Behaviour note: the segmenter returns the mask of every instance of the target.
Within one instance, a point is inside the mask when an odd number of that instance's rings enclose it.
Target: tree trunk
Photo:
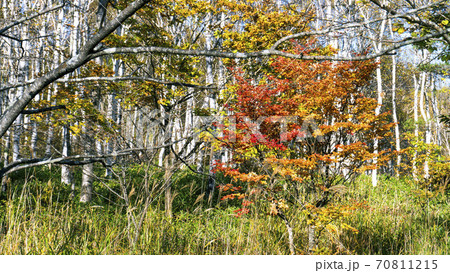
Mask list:
[[[108,104],[107,118],[114,124],[117,124],[118,116],[117,110],[118,106],[116,95],[116,91],[112,90],[110,94],[109,93],[107,98]],[[123,76],[124,72],[123,62],[120,59],[114,60],[114,72],[115,76]],[[106,148],[107,154],[113,154],[115,147],[114,139],[110,138],[106,144]],[[106,171],[105,176],[109,178],[111,177],[111,169],[107,167]],[[122,28],[120,25],[116,31],[117,35],[122,35]],[[112,162],[112,158],[108,157],[106,161],[109,166]]]
[[[173,200],[172,191],[172,184],[171,186],[172,180],[172,172],[173,170],[172,165],[173,163],[171,150],[167,152],[164,161],[164,168],[165,172],[164,174],[165,196],[165,213],[167,217],[171,218],[172,216],[172,204]]]
[[[84,203],[88,203],[92,201],[93,187],[93,179],[94,163],[82,165],[82,177],[80,193],[80,202]],[[84,150],[84,154],[89,155],[94,155],[96,152],[96,139],[94,139],[95,134],[94,129],[93,131],[94,126],[84,110],[82,111],[83,115],[82,140]],[[87,90],[82,86],[81,92],[82,98],[91,101],[96,99],[93,98],[95,90]],[[75,39],[74,44],[79,40],[75,38],[81,38],[80,30],[82,25],[81,21],[74,34]],[[74,20],[78,22],[80,14],[78,10],[75,10],[74,16]],[[94,61],[101,66],[102,61],[100,58]],[[90,35],[89,31],[85,34],[88,36]],[[81,0],[79,0],[79,4],[81,4]],[[78,48],[76,45],[74,49]],[[93,106],[96,107],[95,102]],[[101,29],[97,30],[101,32]]]
[[[395,124],[394,130],[395,132],[395,146],[397,154],[396,167],[396,176],[399,177],[401,168],[401,157],[400,153],[401,149],[400,142],[400,133],[397,115],[396,89],[396,70],[397,66],[396,61],[397,56],[393,54],[392,59],[392,113],[393,121]],[[389,22],[390,32],[391,38],[394,38],[393,30],[392,26],[392,22],[390,19]]]
[[[295,249],[294,242],[293,231],[292,227],[291,227],[289,222],[284,214],[280,211],[279,210],[279,214],[278,214],[283,221],[287,229],[289,245],[290,253],[291,255],[295,255]]]
[[[93,163],[82,165],[82,180],[80,194],[80,202],[87,203],[91,201],[92,197],[93,170],[94,168]],[[93,139],[94,133],[92,129],[92,124],[84,110],[83,113],[82,141],[84,150],[84,154],[89,155],[95,155],[95,140]],[[86,99],[89,95],[88,90],[83,90],[83,95]]]
[[[308,251],[310,255],[314,250],[316,247],[315,229],[315,225],[310,225],[308,228]]]
[[[80,202],[84,203],[88,203],[91,202],[92,198],[92,190],[93,170],[93,164],[87,164],[82,166],[82,181],[80,193]]]
[[[94,167],[93,163],[83,165],[82,170],[82,180],[80,194],[80,202],[86,203],[92,201],[92,194],[93,172]],[[85,115],[84,121],[83,134],[82,140],[83,138],[84,150],[86,155],[93,155],[95,152],[95,143],[92,137],[93,132],[92,131],[92,126]]]
[[[97,29],[99,30],[104,27],[103,26],[106,21],[107,10],[107,6],[108,6],[110,0],[99,0],[97,12]]]
[[[212,197],[214,193],[215,183],[215,175],[213,171],[215,161],[219,159],[217,153],[214,152],[214,146],[212,142],[210,146],[209,169],[209,175],[207,183],[206,192],[206,197],[208,198],[208,202],[212,203]],[[214,83],[213,66],[213,57],[206,57],[206,84],[208,85]],[[212,92],[208,94],[207,101],[209,109],[212,110],[217,108],[216,103],[216,94]],[[205,40],[206,46],[207,51],[212,49],[212,32],[208,29],[205,34]],[[209,14],[206,21],[209,23],[212,23],[213,18],[212,14]]]
[[[377,88],[377,106],[375,110],[375,115],[377,116],[380,114],[384,95],[382,83],[382,79],[381,68],[379,64],[376,70]],[[380,52],[382,49],[382,43],[381,41],[385,31],[386,19],[384,19],[381,24],[379,35],[376,42],[373,42],[377,52]],[[377,178],[378,161],[378,157],[374,157],[373,162],[376,168],[372,170],[372,184],[374,187],[377,186],[378,181]],[[375,137],[374,142],[374,153],[378,155],[379,142],[378,138]],[[382,59],[379,57],[375,59],[378,63]]]
[[[62,154],[63,157],[67,157],[71,155],[71,145],[70,141],[71,139],[70,135],[69,126],[68,125],[64,125],[63,127],[62,140],[63,143]],[[72,175],[72,171],[70,166],[62,165],[61,170],[61,182],[67,185],[71,185],[71,187],[73,182]]]
[[[414,123],[414,141],[417,142],[419,138],[418,109],[419,98],[418,100],[419,92],[419,83],[415,74],[413,74],[414,84],[414,103],[413,107]],[[417,148],[416,150],[417,146],[415,143],[415,147],[413,155],[413,176],[414,180],[417,180]]]
[[[58,12],[58,16],[57,20],[56,31],[57,35],[55,37],[55,49],[53,53],[54,64],[58,64],[63,60],[63,56],[61,56],[60,51],[62,48],[61,36],[63,32],[63,28],[62,26],[65,15],[64,9],[60,9]],[[53,127],[51,121],[51,111],[47,115],[47,122],[48,126],[47,135],[45,156],[50,157],[52,153],[53,131]],[[71,33],[70,38],[71,41],[70,48],[72,56],[76,56],[76,46],[73,46],[74,40],[76,44],[77,39],[73,37],[73,33]],[[50,104],[52,104],[52,88],[48,88],[48,94],[47,98]],[[77,19],[74,17],[75,30],[71,31],[78,31]],[[58,91],[58,85],[54,84],[54,93],[56,94]],[[77,11],[74,13],[78,14],[78,8],[76,8]]]
[[[23,47],[24,55],[19,61],[18,66],[18,72],[17,79],[18,83],[26,82],[28,79],[28,75],[27,77],[29,66],[29,62],[26,57],[30,50],[29,45],[29,41],[27,41],[27,36],[28,31],[25,24],[24,25],[20,35],[24,40],[21,45]],[[24,129],[24,118],[23,114],[19,114],[17,118],[14,123],[13,140],[13,151],[12,162],[17,161],[20,157],[21,136],[22,136]],[[17,94],[15,95],[15,99],[19,98],[23,95],[24,91],[24,87],[18,87],[17,90]]]
[[[431,127],[432,123],[430,113],[430,100],[428,97],[427,93],[427,89],[426,87],[423,91],[424,102],[425,106],[425,111],[423,114],[425,117],[425,143],[427,146],[431,144],[431,140],[432,136]],[[429,160],[430,152],[428,148],[426,152],[427,155],[425,159],[424,166],[424,178],[427,179],[429,178]],[[430,77],[430,90],[434,89],[434,80],[431,74]]]
[[[3,138],[4,140],[3,160],[3,167],[7,166],[9,162],[10,158],[9,156],[10,152],[11,134],[9,130],[8,130]],[[1,188],[1,192],[6,192],[8,177],[8,175],[4,175],[1,182],[2,184]]]

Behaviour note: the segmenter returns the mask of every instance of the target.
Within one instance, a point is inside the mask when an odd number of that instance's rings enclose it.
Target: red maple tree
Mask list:
[[[231,178],[231,184],[221,186],[223,191],[229,193],[221,199],[241,199],[243,206],[237,212],[238,216],[250,212],[250,206],[255,202],[266,204],[269,214],[278,215],[286,224],[291,239],[292,232],[287,216],[289,207],[301,208],[308,216],[308,223],[312,229],[313,235],[326,227],[336,219],[340,218],[360,204],[335,204],[332,199],[344,192],[347,184],[351,182],[356,174],[377,167],[371,163],[374,156],[378,157],[378,167],[387,159],[387,151],[373,152],[373,139],[387,137],[393,124],[388,122],[387,112],[375,116],[376,100],[365,96],[362,91],[367,87],[373,72],[378,64],[372,61],[348,62],[315,61],[295,60],[279,57],[271,60],[271,71],[266,73],[259,79],[249,79],[244,72],[235,68],[235,79],[237,83],[229,89],[235,94],[235,98],[228,108],[233,114],[225,124],[235,121],[231,126],[225,126],[224,135],[218,144],[230,150],[233,159],[217,165],[216,170]],[[294,53],[313,54],[319,50],[326,50],[333,54],[330,48],[309,50],[305,47],[297,46]],[[353,229],[344,224],[344,228]],[[291,240],[291,252],[294,252]]]

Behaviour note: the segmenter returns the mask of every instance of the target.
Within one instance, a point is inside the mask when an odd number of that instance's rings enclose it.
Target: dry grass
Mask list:
[[[3,201],[0,205],[0,253],[5,254],[201,254],[289,254],[288,241],[284,224],[276,218],[270,217],[262,211],[256,211],[246,216],[238,218],[234,216],[235,207],[222,204],[212,209],[192,208],[190,201],[198,198],[190,185],[187,193],[181,190],[176,198],[186,198],[180,204],[171,219],[166,218],[158,202],[151,205],[145,216],[136,243],[134,239],[137,231],[130,214],[137,219],[143,211],[142,205],[138,201],[133,205],[126,207],[109,203],[85,205],[66,199],[57,186],[37,181],[29,182],[19,190],[11,192],[9,201]],[[367,201],[368,209],[357,211],[348,219],[348,223],[360,231],[356,234],[340,229],[336,233],[322,232],[317,253],[336,254],[450,254],[449,224],[450,212],[448,194],[425,202],[413,193],[414,187],[408,180],[384,179],[376,189],[372,188],[368,180],[362,177],[346,197]],[[307,230],[305,217],[301,211],[291,211],[289,216],[293,227],[297,254],[305,254],[307,247]]]

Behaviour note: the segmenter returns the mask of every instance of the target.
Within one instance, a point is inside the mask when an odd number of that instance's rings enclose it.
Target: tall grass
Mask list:
[[[368,200],[369,209],[356,213],[349,223],[359,230],[358,234],[344,237],[347,244],[352,245],[355,253],[362,254],[446,254],[450,254],[450,209],[448,192],[431,199],[425,198],[419,194],[416,184],[410,179],[397,179],[384,177],[378,187],[372,187],[368,177],[361,179],[355,186],[351,195],[355,198]]]
[[[24,174],[21,181],[15,178],[18,187],[11,187],[7,198],[0,203],[0,253],[5,254],[276,254],[289,254],[288,240],[285,226],[278,218],[269,216],[257,208],[251,213],[242,217],[235,217],[236,206],[232,203],[219,202],[210,208],[205,201],[198,198],[200,190],[198,178],[180,174],[174,190],[177,194],[174,205],[174,216],[168,219],[162,209],[162,198],[156,200],[145,210],[138,196],[127,205],[98,198],[91,204],[81,204],[69,198],[70,192],[59,184],[55,170],[38,170],[46,175]],[[427,201],[415,193],[415,185],[407,179],[382,178],[379,187],[373,188],[368,178],[362,176],[350,190],[345,198],[367,201],[367,208],[356,211],[346,222],[357,229],[358,233],[341,230],[334,235],[325,232],[319,238],[319,253],[386,254],[450,254],[449,228],[450,210],[447,194]],[[301,210],[289,212],[293,232],[297,255],[307,253],[307,229],[305,216]],[[144,217],[140,229],[133,221],[139,220],[139,215]]]

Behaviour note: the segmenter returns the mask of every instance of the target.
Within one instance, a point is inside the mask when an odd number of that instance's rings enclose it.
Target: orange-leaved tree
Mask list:
[[[375,116],[376,100],[363,95],[363,91],[368,85],[372,73],[377,65],[374,61],[351,62],[342,62],[293,60],[280,57],[271,60],[271,72],[258,79],[247,78],[244,72],[234,68],[236,84],[229,88],[236,96],[228,106],[233,115],[228,117],[223,129],[223,136],[217,144],[231,151],[233,159],[217,164],[216,170],[231,178],[231,183],[220,187],[226,194],[222,199],[242,199],[242,208],[236,211],[238,216],[250,212],[255,203],[261,204],[266,207],[269,214],[279,216],[286,225],[289,239],[290,253],[296,253],[290,218],[295,210],[301,210],[306,216],[308,228],[308,252],[318,251],[316,237],[324,230],[335,235],[344,229],[358,231],[341,221],[362,203],[354,202],[350,203],[338,202],[338,198],[357,174],[377,166],[370,162],[374,157],[378,156],[378,166],[387,160],[388,151],[381,151],[377,155],[373,153],[373,139],[387,137],[393,124],[388,122],[387,113]],[[311,54],[326,50],[330,54],[334,54],[333,49],[325,48],[310,50],[315,42],[310,40],[307,46],[295,45],[294,53]]]

